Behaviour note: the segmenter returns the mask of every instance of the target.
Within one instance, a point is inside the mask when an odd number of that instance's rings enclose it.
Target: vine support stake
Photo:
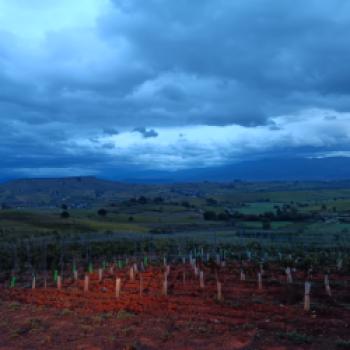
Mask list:
[[[57,289],[60,290],[62,289],[62,279],[60,275],[57,277]]]
[[[121,283],[121,279],[117,277],[116,279],[116,283],[115,288],[116,298],[119,299],[120,297]]]
[[[305,284],[304,305],[304,310],[306,311],[310,311],[310,296],[311,286],[311,282],[307,281],[306,280]]]
[[[217,281],[217,300],[220,301],[222,300],[222,286],[221,282]]]
[[[84,292],[88,292],[89,290],[89,275],[87,274],[85,275],[84,284]]]

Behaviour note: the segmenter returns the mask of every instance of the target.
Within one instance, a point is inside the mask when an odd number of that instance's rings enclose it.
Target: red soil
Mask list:
[[[90,290],[84,294],[82,275],[80,281],[64,280],[63,289],[59,291],[51,285],[46,289],[41,288],[39,279],[35,290],[20,288],[10,289],[0,288],[0,309],[2,317],[0,324],[0,349],[175,349],[339,349],[347,345],[343,341],[350,341],[350,311],[346,305],[349,293],[346,281],[340,276],[331,276],[331,286],[335,279],[342,284],[332,289],[333,297],[327,297],[322,284],[322,275],[315,276],[318,281],[313,284],[311,298],[312,312],[304,312],[302,303],[303,281],[298,278],[292,286],[285,285],[285,276],[276,272],[264,274],[262,291],[258,291],[254,274],[248,275],[249,281],[239,281],[239,267],[228,267],[219,271],[219,278],[222,283],[224,300],[217,302],[215,273],[205,268],[205,289],[200,288],[198,278],[194,276],[191,267],[182,267],[172,267],[168,280],[168,297],[162,295],[163,272],[158,268],[151,268],[143,274],[144,290],[140,296],[139,279],[130,281],[126,270],[117,273],[123,279],[120,299],[115,298],[115,276],[106,272],[102,282],[98,281],[97,273],[90,276]],[[182,283],[184,270],[186,274],[186,282]]]

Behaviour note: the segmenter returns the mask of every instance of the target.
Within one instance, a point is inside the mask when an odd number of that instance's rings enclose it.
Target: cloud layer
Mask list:
[[[265,157],[269,155],[289,156],[294,154],[298,154],[304,157],[313,157],[318,158],[334,156],[348,156],[350,148],[350,113],[338,113],[321,110],[308,110],[296,115],[289,115],[269,118],[266,125],[251,127],[234,124],[232,125],[218,126],[200,125],[196,126],[159,128],[157,137],[152,138],[142,135],[136,135],[132,132],[126,132],[115,135],[106,135],[90,140],[82,139],[76,140],[68,148],[85,149],[85,153],[94,152],[101,152],[101,154],[108,155],[117,162],[122,163],[126,160],[132,159],[132,163],[141,165],[145,168],[152,169],[175,170],[185,168],[193,168],[223,165],[230,162],[248,159]],[[333,151],[340,148],[344,151]]]
[[[347,151],[349,147],[348,117],[350,110],[350,72],[347,67],[350,60],[349,32],[350,28],[350,3],[346,0],[303,1],[297,0],[289,3],[273,0],[232,1],[228,0],[175,1],[105,0],[48,1],[0,0],[0,155],[3,160],[3,172],[25,171],[30,174],[37,168],[44,172],[95,173],[102,169],[130,164],[158,168],[177,168],[218,164],[265,155],[273,155],[291,152],[305,156]]]

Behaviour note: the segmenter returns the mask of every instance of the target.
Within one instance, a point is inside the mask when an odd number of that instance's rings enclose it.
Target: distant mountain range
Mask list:
[[[262,159],[251,161],[243,161],[231,164],[221,166],[205,168],[194,168],[175,171],[147,170],[136,168],[118,168],[102,170],[99,177],[111,180],[132,183],[155,183],[188,182],[199,181],[228,182],[237,179],[245,181],[292,181],[296,180],[303,181],[320,181],[350,179],[350,157],[330,157],[328,158],[274,158]],[[11,180],[11,178],[1,178],[1,171],[0,173],[0,182]],[[76,174],[77,178],[81,174]]]
[[[0,204],[14,206],[24,206],[28,207],[47,206],[59,206],[65,203],[70,203],[71,206],[83,208],[87,205],[94,203],[105,202],[114,199],[124,199],[139,195],[142,191],[142,185],[134,185],[96,178],[91,176],[85,177],[79,177],[53,178],[17,179],[0,184]]]
[[[311,159],[305,158],[283,158],[263,159],[252,161],[245,161],[217,167],[187,169],[173,172],[161,171],[145,171],[133,172],[133,176],[128,178],[118,178],[129,182],[150,182],[154,183],[175,182],[204,181],[231,181],[238,179],[245,181],[291,181],[295,180],[304,181],[311,181],[316,180],[320,181],[350,179],[350,158],[346,157],[334,157],[330,158],[315,158]]]
[[[156,171],[131,171],[132,176],[121,178],[125,171],[114,174],[115,170],[106,174],[109,179],[100,179],[92,176],[84,177],[22,179],[14,179],[0,184],[0,203],[12,206],[51,206],[56,207],[69,202],[71,206],[82,207],[119,201],[143,195],[153,197],[161,195],[167,198],[177,199],[182,196],[206,196],[217,193],[222,188],[226,187],[239,191],[262,190],[296,190],[330,188],[350,188],[350,158],[325,158],[323,159],[268,159],[256,161],[243,162],[214,168],[181,170],[176,172]]]

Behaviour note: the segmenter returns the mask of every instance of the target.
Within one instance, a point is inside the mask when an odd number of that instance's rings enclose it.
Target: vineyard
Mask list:
[[[264,350],[309,349],[350,349],[349,325],[350,321],[350,195],[348,183],[251,183],[215,184],[207,183],[130,187],[92,179],[69,179],[15,183],[6,190],[14,194],[0,214],[0,314],[0,349],[122,349],[148,350],[153,349],[260,349]],[[43,189],[49,202],[43,202],[32,186]],[[55,195],[74,195],[66,205]],[[90,199],[86,196],[86,189],[95,188]],[[13,207],[24,204],[26,209]],[[26,197],[31,203],[22,202]]]
[[[0,297],[8,305],[15,303],[55,310],[79,317],[95,317],[100,314],[102,324],[109,330],[113,322],[131,323],[137,320],[164,320],[159,335],[153,335],[153,345],[135,344],[136,348],[157,348],[168,345],[183,348],[196,339],[201,342],[202,348],[212,348],[209,341],[222,342],[222,349],[255,348],[271,348],[277,344],[320,349],[349,348],[350,296],[350,261],[347,249],[330,250],[291,248],[262,247],[257,244],[218,247],[186,245],[168,241],[159,246],[146,242],[135,244],[128,243],[110,244],[87,244],[83,247],[58,244],[51,246],[31,246],[27,243],[20,247],[13,246],[3,263],[7,268],[2,271]],[[152,331],[143,322],[142,335],[137,336],[138,328],[129,334],[120,336],[118,342],[113,341],[101,344],[101,338],[95,338],[101,348],[121,348]],[[164,337],[164,332],[181,334],[180,339],[170,335]],[[173,328],[171,332],[167,330],[170,320]],[[204,334],[211,335],[207,345]]]

